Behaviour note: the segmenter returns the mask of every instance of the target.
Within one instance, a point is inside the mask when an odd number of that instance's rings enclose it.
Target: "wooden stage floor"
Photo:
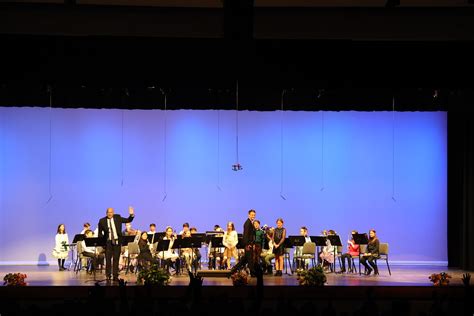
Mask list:
[[[327,273],[327,286],[432,286],[428,278],[431,273],[436,273],[444,271],[452,275],[450,284],[454,286],[458,286],[462,285],[461,277],[465,271],[436,266],[393,266],[391,277],[386,269],[380,268],[380,276],[367,276],[356,274],[341,274]],[[85,272],[76,273],[72,271],[58,271],[56,266],[0,266],[0,275],[4,275],[10,272],[19,272],[27,274],[27,283],[31,286],[90,286],[94,284],[93,277]],[[282,277],[264,276],[264,286],[295,286],[299,284],[295,275],[283,275]],[[204,278],[203,286],[231,286],[232,284],[230,279],[223,277],[218,278]],[[184,274],[180,276],[172,276],[171,286],[187,286],[190,278]],[[136,284],[136,274],[130,273],[126,274],[121,272],[120,277],[128,282],[128,286]],[[105,279],[104,273],[97,273],[96,279],[100,280]],[[254,277],[250,284],[256,282]]]

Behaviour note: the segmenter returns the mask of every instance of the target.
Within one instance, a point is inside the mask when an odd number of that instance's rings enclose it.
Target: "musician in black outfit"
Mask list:
[[[158,264],[158,260],[155,258],[153,256],[150,249],[150,245],[148,242],[148,233],[145,231],[143,231],[140,236],[140,241],[139,239],[138,244],[140,252],[138,256],[138,259],[142,267],[146,264],[150,263],[153,264]]]
[[[377,265],[376,261],[379,257],[379,249],[380,243],[378,237],[377,239],[376,231],[372,229],[369,233],[369,242],[367,246],[367,252],[362,254],[362,256],[360,260],[361,264],[365,267],[366,271],[366,275],[370,275],[373,269],[375,276],[379,274]]]
[[[255,233],[255,228],[253,222],[255,218],[256,214],[255,210],[252,209],[248,211],[248,218],[245,222],[243,226],[243,243],[245,248],[245,254],[243,258],[231,269],[231,274],[243,268],[247,265],[253,275],[255,271],[254,263],[252,258],[255,239],[256,234]]]
[[[104,239],[106,243],[105,249],[106,265],[106,270],[107,280],[110,281],[113,273],[113,280],[118,282],[119,268],[119,261],[121,250],[122,224],[132,222],[134,218],[134,209],[130,205],[129,210],[129,217],[127,218],[122,217],[118,214],[114,214],[114,208],[108,208],[106,212],[106,217],[100,218],[98,225],[98,237]],[[112,267],[112,259],[113,261],[113,270]]]

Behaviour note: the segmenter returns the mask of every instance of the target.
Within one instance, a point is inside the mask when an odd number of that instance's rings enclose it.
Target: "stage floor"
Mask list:
[[[391,277],[386,268],[380,268],[380,276],[367,276],[356,274],[341,274],[327,273],[327,286],[432,286],[428,278],[430,274],[444,271],[449,273],[452,277],[450,284],[456,286],[462,285],[461,277],[466,271],[437,266],[391,266],[392,273]],[[90,286],[94,284],[93,277],[85,272],[76,273],[72,271],[58,271],[56,266],[0,266],[0,275],[4,275],[11,272],[19,272],[27,274],[27,283],[31,286]],[[298,284],[296,274],[292,275],[283,275],[282,277],[264,276],[264,286],[294,286]],[[209,286],[232,286],[231,280],[224,277],[215,278],[205,277],[202,285]],[[171,286],[187,286],[189,282],[189,277],[185,274],[178,276],[172,276]],[[136,284],[136,274],[130,273],[126,274],[122,272],[119,277],[127,281],[129,286]],[[105,279],[104,273],[97,273],[96,279],[101,280]],[[256,282],[254,277],[250,283]]]

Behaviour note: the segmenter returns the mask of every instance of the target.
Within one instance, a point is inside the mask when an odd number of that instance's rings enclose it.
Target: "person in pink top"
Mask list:
[[[341,255],[342,265],[341,273],[345,273],[346,272],[346,268],[345,261],[347,259],[350,274],[351,273],[353,272],[352,262],[351,261],[353,256],[358,257],[359,255],[359,245],[355,244],[353,237],[351,237],[348,241],[348,252]],[[358,232],[356,231],[352,231],[351,236],[352,236]]]

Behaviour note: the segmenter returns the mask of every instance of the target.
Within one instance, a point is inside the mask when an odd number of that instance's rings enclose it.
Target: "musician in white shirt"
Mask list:
[[[64,224],[60,224],[57,229],[57,233],[55,237],[55,246],[53,249],[52,254],[58,261],[59,271],[63,271],[67,269],[64,267],[65,261],[69,254],[69,243],[68,236],[66,232],[65,226]]]
[[[225,248],[223,247],[213,247],[212,245],[212,241],[210,241],[208,247],[208,266],[209,270],[217,269],[221,269],[223,265],[223,256]],[[223,237],[223,229],[218,225],[214,225],[214,231],[216,232],[220,232],[214,235],[214,237]]]
[[[235,232],[235,227],[233,222],[228,222],[227,225],[227,229],[224,233],[223,240],[223,244],[225,247],[223,260],[224,264],[229,270],[231,267],[231,260],[232,256],[237,262],[238,258],[238,252],[236,247],[238,243],[238,235],[236,231]]]
[[[155,234],[156,232],[156,224],[152,223],[149,225],[149,227],[150,231],[149,229],[148,234]]]
[[[91,224],[87,222],[83,224],[83,230],[79,233],[84,235],[87,230],[91,230],[92,232]],[[94,231],[93,229],[93,237],[97,237],[98,235],[98,229],[97,227]]]
[[[81,241],[82,255],[85,257],[91,258],[91,268],[90,272],[93,272],[96,268],[96,267],[99,262],[103,262],[104,257],[104,253],[98,253],[96,247],[92,246],[87,247],[85,239],[83,240]],[[94,237],[94,233],[90,230],[86,230],[84,235],[86,239]]]
[[[180,269],[180,262],[179,255],[175,253],[174,249],[172,248],[173,244],[176,239],[177,238],[175,234],[173,234],[173,229],[169,226],[167,226],[165,231],[165,235],[162,240],[170,240],[168,250],[163,251],[159,251],[157,256],[162,260],[164,260],[167,262],[167,266],[174,266],[177,275],[179,273]]]
[[[188,232],[190,227],[189,223],[185,222],[187,223],[185,223],[182,225],[183,229],[179,232],[179,235],[183,235]]]
[[[297,259],[296,262],[296,268],[299,269],[303,269],[308,266],[309,266],[310,260],[311,259]],[[300,229],[300,235],[305,237],[305,243],[310,242],[311,242],[311,239],[309,235],[308,236],[308,231],[307,227],[303,226]],[[294,252],[294,256],[301,256],[303,253],[303,246],[296,246]]]
[[[272,263],[271,261],[275,258],[275,254],[273,252],[273,238],[274,228],[269,228],[267,231],[266,237],[265,237],[268,241],[268,249],[263,249],[261,255],[262,260],[263,258],[264,266],[264,270],[266,270],[266,274],[273,275]]]

